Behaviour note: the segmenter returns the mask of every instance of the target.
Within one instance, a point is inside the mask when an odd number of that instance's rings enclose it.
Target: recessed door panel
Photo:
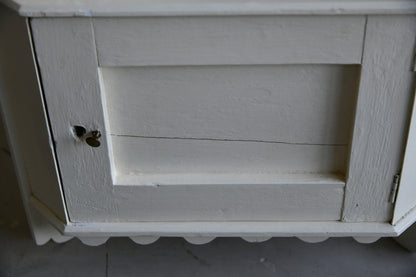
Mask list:
[[[283,220],[287,221],[340,220],[358,85],[365,17],[301,17],[238,17],[93,19],[68,18],[58,19],[37,19],[32,21],[37,53],[53,132],[69,216],[72,222],[166,221]],[[73,126],[84,126],[86,134],[78,135]]]

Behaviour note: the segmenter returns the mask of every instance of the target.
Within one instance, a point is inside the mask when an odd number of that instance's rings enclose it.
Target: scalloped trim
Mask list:
[[[49,234],[52,236],[48,237],[44,236],[36,238],[37,245],[41,245],[45,244],[51,240],[57,243],[62,243],[66,242],[70,240],[75,237],[64,236],[58,233]],[[90,246],[99,246],[105,244],[110,237],[76,237],[84,244]],[[131,236],[130,239],[135,243],[141,245],[148,245],[153,243],[157,241],[160,237],[154,236]],[[188,243],[196,245],[201,245],[209,243],[217,237],[183,237]],[[296,237],[300,240],[307,243],[319,243],[325,241],[330,237]],[[366,244],[373,243],[377,241],[381,237],[353,237],[353,239],[359,243]],[[241,237],[241,239],[251,243],[258,243],[265,242],[273,237]]]

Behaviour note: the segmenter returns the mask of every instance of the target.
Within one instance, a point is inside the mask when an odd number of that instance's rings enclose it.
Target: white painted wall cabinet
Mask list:
[[[189,0],[178,2],[124,0],[115,4],[89,0],[72,2],[18,0],[4,3],[20,12],[20,16],[2,6],[0,32],[2,39],[0,47],[1,102],[27,211],[36,241],[41,244],[49,240],[64,241],[76,235],[87,244],[100,244],[110,236],[128,236],[138,243],[151,243],[160,236],[182,236],[193,243],[204,243],[217,236],[239,236],[251,241],[259,241],[274,236],[296,236],[307,241],[318,241],[330,236],[353,236],[360,242],[371,242],[379,237],[398,235],[416,220],[416,177],[413,169],[416,165],[416,111],[412,111],[415,92],[416,1],[298,1],[218,2]]]

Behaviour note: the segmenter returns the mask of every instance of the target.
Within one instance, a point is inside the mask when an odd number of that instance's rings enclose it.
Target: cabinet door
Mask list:
[[[401,175],[399,189],[396,201],[393,218],[393,224],[397,223],[407,214],[416,207],[416,139],[416,106],[414,103],[413,108],[412,115],[407,142],[404,161],[402,170]],[[409,221],[414,222],[414,218],[408,218]]]
[[[234,17],[173,17],[79,19],[32,19],[32,27],[56,149],[68,212],[72,222],[157,221],[253,221],[264,220],[318,221],[340,220],[348,169],[352,133],[362,61],[365,17],[359,16]],[[371,143],[356,125],[355,145],[367,145]],[[384,92],[369,90],[365,79],[368,93],[364,93],[362,102],[372,95],[382,97]],[[358,105],[359,116],[366,118],[368,107]],[[86,134],[77,136],[76,125],[85,128]],[[355,152],[352,158],[356,168],[362,168]],[[360,175],[355,175],[354,186],[361,186]],[[91,138],[94,130],[103,134],[100,138]],[[387,128],[376,133],[382,136]],[[98,140],[100,147],[92,147]]]

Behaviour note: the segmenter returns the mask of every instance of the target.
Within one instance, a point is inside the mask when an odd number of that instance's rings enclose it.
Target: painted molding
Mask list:
[[[261,0],[255,1],[239,0],[217,1],[176,0],[172,1],[168,0],[131,0],[109,1],[85,0],[81,1],[71,0],[67,1],[45,0],[0,0],[0,2],[10,7],[18,12],[21,16],[32,17],[70,17],[77,16],[81,17],[104,16],[175,16],[198,15],[270,15],[274,14],[279,15],[297,15],[312,14],[323,15],[352,14],[412,14],[416,13],[416,1],[408,0],[387,0],[383,1],[369,0],[364,1],[360,0],[346,1],[300,0],[288,1],[290,0]]]
[[[95,246],[105,243],[109,237],[128,237],[136,243],[144,245],[154,243],[161,237],[182,237],[188,242],[194,244],[203,244],[208,243],[217,237],[239,237],[249,242],[262,242],[274,237],[297,237],[303,241],[310,243],[322,242],[330,237],[352,237],[359,243],[373,243],[381,237],[392,237],[400,235],[408,226],[394,226],[388,223],[345,223],[337,221],[317,222],[203,222],[128,222],[106,223],[70,223],[66,224],[58,219],[55,215],[36,199],[32,197],[29,202],[32,209],[50,224],[50,228],[44,228],[36,230],[38,234],[35,238],[38,245],[46,244],[50,239],[58,243],[67,241],[75,236],[86,245]]]

